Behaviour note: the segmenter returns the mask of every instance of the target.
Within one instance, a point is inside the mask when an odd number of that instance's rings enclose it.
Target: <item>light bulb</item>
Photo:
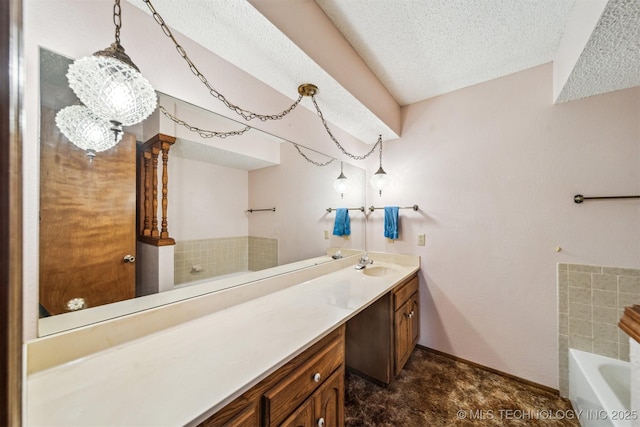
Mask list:
[[[374,189],[378,190],[380,197],[382,192],[382,191],[391,181],[391,179],[381,167],[376,172],[371,179],[371,184]]]
[[[70,65],[67,75],[69,85],[81,102],[92,110],[97,115],[108,121],[116,122],[124,126],[129,126],[140,122],[146,118],[157,108],[157,96],[148,80],[139,72],[129,65],[113,57],[93,55],[94,56],[80,58]]]
[[[56,114],[55,121],[57,126],[64,135],[75,145],[86,151],[91,160],[95,155],[95,153],[104,151],[116,145],[122,139],[122,133],[112,133],[112,124],[94,114],[90,109],[84,106],[76,105],[65,107]]]
[[[333,184],[335,191],[339,193],[342,198],[344,194],[349,188],[349,181],[343,173],[341,171],[341,173],[337,179],[335,180]]]

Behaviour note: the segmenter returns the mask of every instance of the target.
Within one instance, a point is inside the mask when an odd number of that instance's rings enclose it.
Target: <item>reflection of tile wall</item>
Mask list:
[[[277,266],[278,264],[278,239],[249,236],[248,247],[249,257],[248,255],[249,270],[256,271]]]
[[[558,334],[559,380],[561,396],[568,397],[568,349],[572,348],[623,360],[629,360],[629,337],[617,325],[625,307],[640,303],[640,269],[621,268],[574,264],[558,264]]]
[[[210,239],[176,242],[174,262],[174,284],[180,284],[217,276],[231,274],[239,272],[252,271],[277,266],[278,260],[278,252],[277,239],[261,238],[250,236],[243,236],[239,237],[215,238]],[[201,266],[203,271],[197,272],[191,271],[193,266]]]

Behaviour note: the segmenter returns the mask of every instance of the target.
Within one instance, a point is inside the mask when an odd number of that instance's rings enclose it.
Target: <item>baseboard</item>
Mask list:
[[[426,351],[434,353],[477,368],[499,375],[506,377],[556,395],[560,396],[559,390],[554,388],[537,383],[511,374],[500,371],[496,369],[485,366],[453,355],[418,344],[416,347]]]

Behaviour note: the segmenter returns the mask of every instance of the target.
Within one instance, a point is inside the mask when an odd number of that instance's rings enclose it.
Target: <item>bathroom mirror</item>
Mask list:
[[[341,170],[341,162],[324,154],[252,127],[242,135],[223,138],[204,138],[157,111],[146,122],[124,130],[127,134],[118,145],[91,158],[62,134],[55,124],[55,115],[63,108],[78,102],[68,85],[65,72],[72,60],[42,48],[40,52],[41,115],[40,202],[40,305],[39,336],[46,335],[242,284],[332,260],[327,254],[329,248],[340,249],[345,256],[365,248],[365,213],[357,210],[351,212],[351,236],[343,237],[332,236],[335,214],[329,208],[365,206],[365,170],[347,163],[342,166],[350,184],[348,191],[341,195],[334,190],[333,184]],[[168,153],[167,214],[169,235],[176,241],[169,251],[164,249],[161,262],[149,262],[144,255],[149,246],[137,241],[140,219],[136,198],[142,197],[136,175],[141,173],[135,150],[146,140],[145,134],[155,128],[177,138]],[[221,132],[243,130],[247,125],[160,93],[159,102],[170,113],[196,127]],[[130,279],[112,275],[112,267],[100,274],[98,263],[106,257],[114,257],[121,267],[134,272]],[[107,249],[114,239],[129,245],[127,250]],[[67,302],[64,308],[52,307],[53,295]],[[89,269],[101,279],[87,280]],[[169,281],[157,279],[167,273],[172,276]],[[54,287],[50,286],[56,276],[62,277]],[[161,182],[162,155],[157,179]],[[116,287],[125,287],[117,296]],[[133,262],[125,262],[130,254]]]

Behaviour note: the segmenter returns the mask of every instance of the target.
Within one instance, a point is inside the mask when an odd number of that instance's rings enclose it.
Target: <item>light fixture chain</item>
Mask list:
[[[198,133],[201,137],[206,138],[210,138],[217,137],[222,139],[226,138],[230,136],[238,136],[243,134],[247,131],[251,129],[249,126],[245,127],[244,129],[239,131],[219,132],[208,130],[201,129],[197,127],[190,125],[184,121],[176,117],[167,111],[164,107],[160,105],[159,108],[162,113],[167,117],[177,124],[182,126],[195,133]]]
[[[229,102],[222,94],[212,87],[206,78],[199,70],[188,56],[185,50],[178,42],[170,29],[151,3],[150,0],[143,0],[147,5],[155,20],[160,26],[166,36],[172,40],[175,45],[176,49],[180,55],[188,64],[191,71],[207,88],[212,96],[216,98],[229,108],[248,121],[258,117],[261,121],[274,120],[279,120],[295,109],[302,99],[302,95],[287,109],[278,114],[268,115],[261,115],[244,109]]]
[[[120,30],[122,25],[121,16],[121,11],[120,0],[115,0],[115,2],[113,10],[113,22],[115,26],[115,40],[117,45],[121,44],[120,43]]]
[[[352,154],[347,151],[338,141],[334,136],[329,128],[327,123],[315,99],[315,95],[311,95],[312,101],[316,109],[317,113],[321,120],[328,134],[332,140],[341,151],[347,156],[355,160],[363,160],[369,157],[373,153],[377,146],[382,144],[381,136],[379,136],[378,140],[374,145],[369,152],[361,156]]]
[[[309,162],[317,166],[321,167],[326,166],[336,160],[335,158],[331,158],[330,160],[325,163],[316,162],[305,155],[301,150],[298,144],[294,143],[292,143],[295,147],[300,155]]]

